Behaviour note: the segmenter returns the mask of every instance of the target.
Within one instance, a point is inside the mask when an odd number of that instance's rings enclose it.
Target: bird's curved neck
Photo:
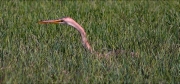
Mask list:
[[[74,21],[73,23],[75,24],[73,24],[69,23],[69,25],[73,26],[74,28],[78,30],[78,31],[81,35],[81,40],[84,47],[91,52],[92,52],[92,49],[87,39],[86,34],[86,33],[83,27],[81,27],[78,23]]]

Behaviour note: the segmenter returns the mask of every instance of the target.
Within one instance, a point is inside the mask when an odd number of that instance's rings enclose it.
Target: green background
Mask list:
[[[99,83],[97,84],[112,83],[116,84],[125,83],[180,83],[180,1],[104,1],[47,1],[43,0],[35,1],[28,1],[10,0],[8,1],[1,1],[0,6],[0,73],[0,83],[11,83],[15,84],[20,83],[62,83]],[[133,57],[127,54],[111,55],[107,58],[98,58],[97,55],[87,52],[82,46],[79,33],[73,28],[67,25],[53,24],[38,24],[38,21],[50,19],[57,19],[66,16],[71,17],[84,27],[89,41],[93,49],[101,53],[105,53],[112,50],[121,49],[136,52],[140,55],[137,57]]]

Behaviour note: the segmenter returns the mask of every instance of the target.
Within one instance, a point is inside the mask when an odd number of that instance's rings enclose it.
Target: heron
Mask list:
[[[63,17],[63,18],[52,20],[42,20],[38,22],[41,24],[66,24],[71,26],[77,30],[80,34],[81,36],[81,40],[82,44],[86,50],[90,51],[90,53],[94,53],[99,55],[100,53],[97,52],[93,50],[89,42],[88,41],[85,30],[83,27],[70,17]],[[127,51],[119,49],[114,52],[109,52],[105,54],[106,56],[110,54],[111,53],[115,54],[124,53]],[[133,56],[138,54],[137,53],[131,52],[129,53]]]

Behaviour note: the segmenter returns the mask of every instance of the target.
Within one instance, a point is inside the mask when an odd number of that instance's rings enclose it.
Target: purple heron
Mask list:
[[[81,37],[81,41],[85,49],[86,49],[92,53],[95,53],[99,55],[100,54],[95,51],[93,51],[93,50],[87,39],[86,34],[86,33],[83,27],[76,22],[76,21],[69,17],[64,17],[59,19],[53,20],[45,20],[39,21],[39,23],[44,24],[50,23],[51,24],[65,24],[69,25],[73,27],[80,33]],[[127,51],[123,50],[118,50],[120,49],[116,50],[116,51],[112,53],[118,54],[116,53],[120,54],[118,53],[124,53]],[[131,52],[129,53],[133,56],[138,54],[137,53]],[[113,52],[109,52],[105,55],[108,55]]]

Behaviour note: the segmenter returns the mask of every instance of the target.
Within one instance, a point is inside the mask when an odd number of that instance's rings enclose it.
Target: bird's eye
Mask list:
[[[64,20],[60,20],[59,22],[64,22]]]

